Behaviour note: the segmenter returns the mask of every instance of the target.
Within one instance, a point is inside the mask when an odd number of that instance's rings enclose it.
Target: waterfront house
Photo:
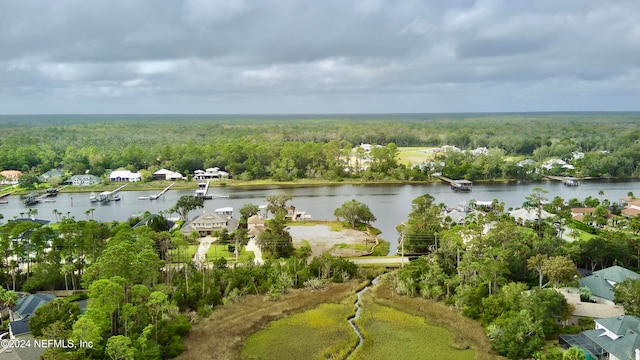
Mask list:
[[[579,221],[583,221],[585,214],[589,214],[593,215],[596,209],[594,208],[572,208],[571,210],[571,214],[572,218]]]
[[[212,168],[208,168],[204,170],[194,170],[194,180],[216,180],[225,179],[229,178],[229,172],[220,170],[217,166]]]
[[[116,170],[111,172],[109,177],[109,181],[114,182],[137,182],[141,181],[142,177],[141,173],[139,171],[134,173],[128,170]]]
[[[575,168],[574,166],[561,159],[550,159],[542,164],[541,167],[545,170],[550,170],[556,167],[559,167],[563,169],[574,170]]]
[[[52,169],[42,174],[38,177],[39,181],[45,183],[53,183],[57,184],[60,183],[65,175],[61,170],[56,169]]]
[[[535,221],[539,220],[538,213],[539,213],[537,208],[522,208],[520,209],[516,209],[509,212],[509,216],[513,217],[518,223],[524,223],[528,221]],[[542,220],[553,217],[554,215],[546,211],[542,210],[540,212],[540,220]]]
[[[65,183],[70,185],[77,186],[87,186],[96,185],[102,183],[102,179],[94,175],[88,174],[85,174],[81,175],[74,175],[69,178]]]
[[[185,179],[184,178],[184,177],[181,173],[168,170],[163,168],[155,172],[154,172],[152,176],[153,180],[172,180],[172,181]]]
[[[621,214],[627,217],[632,218],[640,215],[640,199],[633,197],[620,197],[618,204],[623,207]]]
[[[0,171],[0,184],[11,184],[13,185],[18,184],[18,180],[23,174],[21,171],[17,170],[2,170],[4,171]]]
[[[640,360],[640,318],[632,315],[626,315],[599,319],[595,319],[595,329],[585,331],[578,334],[560,336],[559,343],[564,349],[568,349],[572,347],[578,347],[590,355],[588,359],[632,360]]]
[[[180,230],[185,236],[189,236],[193,231],[197,231],[202,236],[212,235],[213,232],[221,230],[234,230],[237,225],[237,221],[233,221],[225,216],[214,213],[208,213],[204,212],[196,217],[191,221],[185,224]]]

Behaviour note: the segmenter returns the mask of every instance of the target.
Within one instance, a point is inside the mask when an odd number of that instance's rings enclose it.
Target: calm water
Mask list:
[[[550,200],[559,195],[566,200],[573,198],[582,199],[588,196],[599,198],[599,191],[604,190],[604,197],[614,202],[631,192],[640,196],[640,181],[616,182],[588,181],[577,187],[566,187],[559,182],[548,181],[539,183],[475,184],[472,193],[454,193],[445,183],[438,183],[419,185],[349,185],[284,188],[275,187],[246,189],[228,188],[212,188],[209,193],[228,197],[205,201],[205,210],[209,212],[221,207],[233,207],[236,213],[244,205],[248,203],[259,205],[264,204],[267,196],[287,193],[293,196],[291,203],[300,211],[305,211],[312,219],[325,220],[333,220],[333,211],[347,201],[355,199],[368,205],[377,220],[373,225],[383,231],[380,237],[391,243],[391,254],[396,252],[398,235],[394,227],[405,221],[411,209],[412,200],[425,193],[432,195],[436,201],[454,207],[473,199],[480,201],[489,201],[495,199],[505,203],[506,208],[521,206],[527,196],[532,194],[534,188],[539,187],[549,192],[545,196]],[[180,196],[193,194],[193,191],[179,190],[170,190],[161,199],[153,201],[142,201],[137,197],[153,195],[156,191],[120,191],[122,201],[103,204],[89,202],[89,193],[67,193],[59,194],[54,203],[43,203],[30,207],[38,210],[37,218],[55,221],[54,210],[74,217],[79,220],[88,218],[87,210],[94,209],[93,218],[100,221],[125,220],[134,214],[149,211],[154,213],[171,208]],[[4,221],[27,214],[28,209],[17,196],[10,196],[8,204],[0,204],[0,212],[4,217]],[[189,215],[194,217],[199,210]]]

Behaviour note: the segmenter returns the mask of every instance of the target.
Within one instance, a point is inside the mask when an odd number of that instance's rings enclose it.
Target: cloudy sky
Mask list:
[[[0,114],[93,113],[361,113],[561,111],[640,111],[640,0],[213,0],[0,0]]]

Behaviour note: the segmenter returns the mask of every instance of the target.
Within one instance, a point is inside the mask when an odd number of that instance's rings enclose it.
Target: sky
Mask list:
[[[509,112],[532,111],[640,111],[640,0],[281,0],[0,0],[0,114],[262,114]]]

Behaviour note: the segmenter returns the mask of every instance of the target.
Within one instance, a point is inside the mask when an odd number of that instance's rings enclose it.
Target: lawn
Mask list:
[[[212,260],[222,257],[226,258],[229,263],[235,261],[235,253],[228,250],[228,244],[211,244],[208,250],[207,255],[207,259]],[[243,245],[240,252],[238,261],[243,262],[254,258],[253,252],[246,251]]]
[[[433,147],[400,147],[398,157],[401,164],[410,165],[423,163],[427,161],[433,161],[434,157],[434,153],[428,151],[433,149]]]
[[[226,258],[228,263],[231,263],[235,261],[235,253],[228,251],[228,244],[211,244],[208,250],[207,254],[207,258],[210,262],[215,259],[223,257]],[[174,259],[174,262],[182,262],[182,260],[186,258],[192,260],[200,244],[189,244],[186,249],[186,256],[185,254],[185,250],[180,250],[179,253],[180,259]],[[241,263],[254,258],[253,252],[246,251],[244,246],[243,246],[240,253],[238,261]],[[176,249],[175,253],[177,256],[178,252]]]

